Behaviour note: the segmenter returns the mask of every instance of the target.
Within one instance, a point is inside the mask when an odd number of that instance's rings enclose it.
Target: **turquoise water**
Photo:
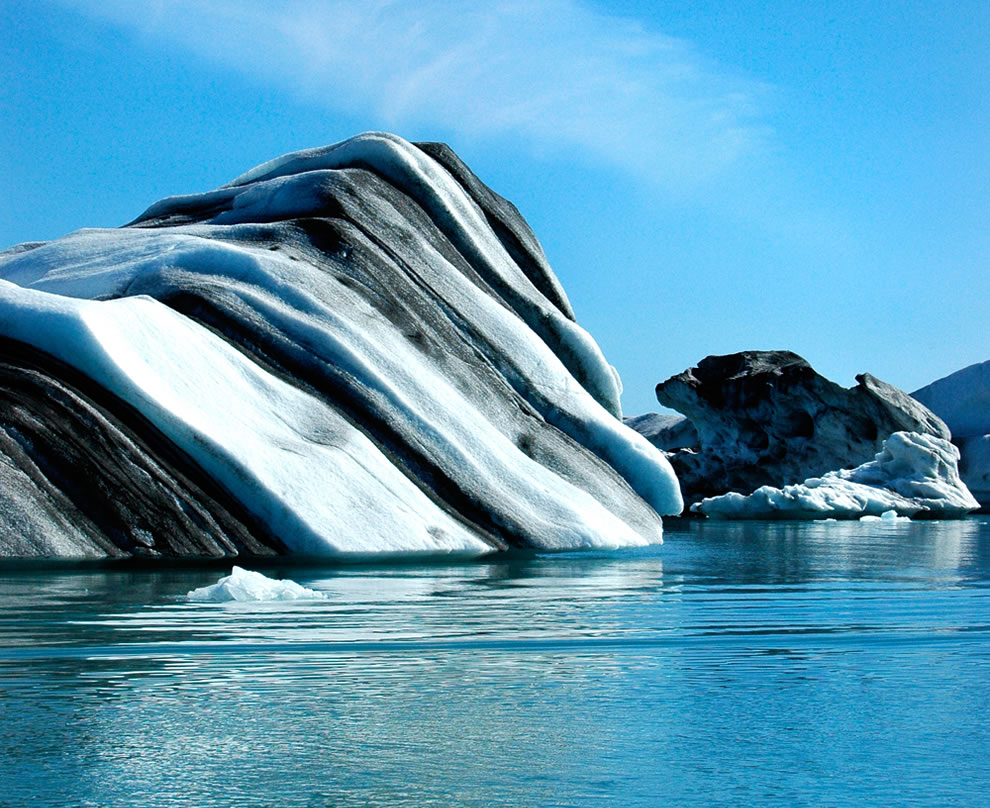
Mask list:
[[[328,601],[216,605],[184,603],[182,594],[227,573],[217,569],[144,570],[0,568],[0,806],[656,806],[661,805],[990,806],[990,520],[979,516],[965,521],[900,525],[693,523],[669,527],[665,546],[641,551],[500,559],[483,563],[266,569],[329,593]]]

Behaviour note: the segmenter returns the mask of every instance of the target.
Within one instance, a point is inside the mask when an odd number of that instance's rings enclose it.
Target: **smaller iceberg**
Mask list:
[[[958,518],[980,506],[960,478],[958,470],[959,450],[949,441],[934,436],[910,432],[895,432],[886,441],[874,460],[852,469],[837,470],[782,488],[763,486],[748,495],[732,492],[704,499],[691,507],[692,511],[719,519],[857,519],[871,516],[889,521],[897,517]]]
[[[186,594],[187,600],[194,602],[219,603],[238,601],[280,601],[303,600],[323,600],[328,596],[324,593],[304,587],[294,581],[271,579],[260,573],[233,566],[231,574],[220,579],[217,583],[195,589]]]

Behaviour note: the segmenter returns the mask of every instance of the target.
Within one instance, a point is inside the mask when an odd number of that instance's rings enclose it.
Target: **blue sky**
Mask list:
[[[79,227],[122,225],[161,196],[210,189],[286,151],[330,143],[371,128],[448,142],[489,185],[515,202],[536,231],[579,316],[623,376],[627,414],[656,409],[653,385],[712,353],[784,347],[804,355],[820,372],[847,386],[863,370],[910,391],[964,366],[990,357],[990,3],[982,2],[760,2],[622,3],[545,0],[499,2],[242,0],[132,2],[41,0],[6,4],[0,23],[0,158],[0,246],[61,235]]]

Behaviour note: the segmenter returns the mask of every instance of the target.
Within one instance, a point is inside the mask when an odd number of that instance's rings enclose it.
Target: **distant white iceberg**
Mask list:
[[[258,572],[246,570],[234,565],[231,574],[220,579],[217,583],[192,590],[186,596],[188,601],[211,603],[259,601],[323,600],[327,597],[325,593],[304,587],[293,581],[286,579],[281,580],[269,578]]]
[[[990,360],[968,366],[915,391],[910,395],[943,418],[954,438],[967,436],[984,435],[990,433]]]
[[[735,492],[705,499],[692,506],[692,510],[713,518],[730,519],[853,519],[872,516],[889,520],[899,516],[960,517],[980,506],[960,478],[957,466],[960,451],[948,441],[919,433],[897,432],[889,437],[875,459],[856,468],[835,471],[782,488],[763,486],[747,496]]]
[[[990,508],[990,360],[967,367],[934,382],[914,392],[912,396],[938,414],[950,428],[953,441],[960,448],[961,458],[959,466],[962,479],[984,508]]]

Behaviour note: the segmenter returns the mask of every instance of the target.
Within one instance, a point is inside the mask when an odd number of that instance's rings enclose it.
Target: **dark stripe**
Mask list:
[[[55,498],[71,503],[71,511],[79,520],[76,526],[92,537],[93,544],[112,555],[183,557],[264,556],[287,553],[286,546],[132,407],[68,365],[33,347],[0,337],[0,450],[30,475],[37,489],[30,495],[22,495],[25,512]],[[15,528],[16,520],[1,519],[0,534]],[[58,530],[58,524],[50,522],[49,529]],[[18,537],[8,537],[12,545]]]

